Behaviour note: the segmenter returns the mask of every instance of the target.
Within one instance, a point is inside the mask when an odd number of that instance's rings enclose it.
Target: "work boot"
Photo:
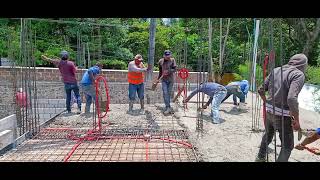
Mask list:
[[[266,162],[266,159],[264,158],[256,157],[255,162]]]
[[[133,101],[131,99],[129,102],[129,108],[128,112],[129,114],[133,113]]]
[[[79,108],[76,113],[79,114],[81,114],[81,109]]]
[[[168,106],[164,112],[164,115],[169,115],[171,112],[171,110]]]
[[[144,114],[145,110],[144,109],[144,100],[142,100],[144,99],[140,100],[141,110],[140,108],[140,113],[143,114]]]
[[[170,110],[170,114],[174,114],[175,111],[174,110],[171,106],[169,109]]]
[[[240,102],[238,108],[239,111],[244,111],[245,109],[245,104]]]
[[[90,112],[90,105],[89,107],[85,106],[85,114],[89,114]]]

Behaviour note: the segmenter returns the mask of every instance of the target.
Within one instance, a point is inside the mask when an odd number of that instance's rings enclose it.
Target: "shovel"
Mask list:
[[[155,81],[157,82],[153,82],[151,89],[152,91],[156,91],[155,90],[158,84],[163,77],[162,75],[158,80]]]
[[[300,141],[302,137],[302,131],[301,127],[298,131],[298,140]]]
[[[301,127],[298,131],[298,141],[300,141],[302,137],[302,131]],[[293,116],[291,116],[292,123],[293,121],[294,123],[294,119],[295,120]]]

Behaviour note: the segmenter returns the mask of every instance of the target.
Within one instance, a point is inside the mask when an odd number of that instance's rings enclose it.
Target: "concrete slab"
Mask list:
[[[12,130],[14,129],[14,125],[16,122],[16,115],[14,114],[9,116],[8,116],[2,119],[0,119],[0,132],[6,130]]]
[[[13,132],[12,130],[3,130],[5,131],[1,131],[0,134],[0,150],[4,148],[10,144],[14,141]]]

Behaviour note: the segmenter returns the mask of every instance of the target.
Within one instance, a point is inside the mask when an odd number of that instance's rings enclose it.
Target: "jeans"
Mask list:
[[[85,109],[85,113],[89,113],[90,111],[90,107],[92,103],[92,99],[95,103],[96,99],[96,94],[94,85],[83,85],[82,87],[84,94],[85,92],[86,104]]]
[[[288,162],[288,160],[294,147],[294,137],[293,130],[291,124],[291,118],[289,117],[284,116],[284,128],[282,128],[282,118],[283,117],[274,115],[274,121],[271,113],[267,113],[266,118],[266,133],[263,135],[258,156],[258,157],[262,159],[266,157],[267,152],[267,148],[273,139],[275,131],[276,130],[280,131],[279,132],[279,137],[281,141],[281,145],[282,145],[280,153],[278,157],[277,162]]]
[[[77,100],[77,104],[80,111],[81,109],[81,100],[79,90],[79,85],[78,87],[77,83],[64,83],[64,86],[67,98],[66,96],[66,103],[67,111],[71,112],[71,93],[73,90],[76,100]]]
[[[173,82],[168,80],[162,80],[162,84],[163,96],[164,101],[166,108],[166,109],[170,108],[170,98],[172,94],[173,84]]]
[[[129,100],[134,101],[137,93],[139,99],[142,100],[144,99],[144,83],[138,84],[139,85],[129,83]]]
[[[220,123],[219,109],[221,102],[225,97],[227,93],[225,90],[222,90],[214,94],[211,107],[211,110],[213,123]]]
[[[222,103],[232,95],[233,95],[233,101],[236,106],[237,104],[237,97],[239,98],[241,103],[245,103],[245,96],[242,91],[241,92],[237,86],[226,86],[227,91],[227,95],[226,96],[222,101],[221,103]]]

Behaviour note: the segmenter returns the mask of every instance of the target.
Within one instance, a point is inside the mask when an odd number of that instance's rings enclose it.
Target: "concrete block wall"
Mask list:
[[[47,108],[44,106],[49,105],[54,101],[47,101],[51,103],[43,103],[39,102],[39,99],[46,101],[45,99],[65,99],[64,85],[61,80],[59,69],[55,68],[37,68],[34,70],[32,69],[31,71],[35,71],[35,78],[37,81],[36,85],[37,90],[38,108]],[[24,76],[24,72],[29,70],[25,68],[15,68],[0,66],[0,118],[5,117],[14,113],[14,101],[13,78],[14,72],[16,72],[18,78]],[[127,74],[127,70],[106,70],[104,69],[102,73],[106,76],[108,84],[111,99],[111,103],[123,104],[128,103],[128,91]],[[160,84],[155,92],[150,92],[150,102],[161,103],[163,102],[161,84]],[[196,83],[197,76],[197,72],[190,72],[189,79],[189,83]],[[79,82],[87,69],[78,69],[77,72],[77,78]],[[65,108],[65,102],[56,104],[56,108]],[[153,72],[153,79],[157,78],[159,72]],[[19,80],[16,85],[17,88],[21,87]],[[86,102],[84,96],[82,96],[82,102]],[[146,91],[145,94],[146,96],[148,91]],[[149,86],[146,83],[145,86]],[[36,91],[33,88],[32,91]]]
[[[8,116],[2,119],[0,119],[0,150],[4,148],[14,142],[15,138],[14,133],[15,135],[16,125],[16,115],[13,114],[13,115]]]
[[[35,69],[35,77],[37,81],[56,82],[61,82],[61,77],[60,72],[58,68],[45,68],[39,67]],[[118,70],[103,69],[102,74],[106,75],[108,82],[127,82],[127,70]],[[21,68],[17,67],[14,69],[8,66],[0,66],[0,77],[5,81],[12,81],[12,79],[14,72],[18,72],[18,75],[30,70],[25,68]],[[188,81],[191,83],[196,83],[197,79],[197,72],[190,72],[189,75]],[[86,71],[88,69],[78,69],[76,73],[76,76],[79,82],[81,80],[82,76]],[[159,71],[155,71],[154,73],[153,71],[153,79],[157,79]],[[30,71],[34,71],[32,68]]]
[[[64,111],[65,111],[66,107],[65,99],[38,99],[37,103],[37,114],[39,114],[39,118],[40,124],[42,124],[47,121],[56,116]]]

